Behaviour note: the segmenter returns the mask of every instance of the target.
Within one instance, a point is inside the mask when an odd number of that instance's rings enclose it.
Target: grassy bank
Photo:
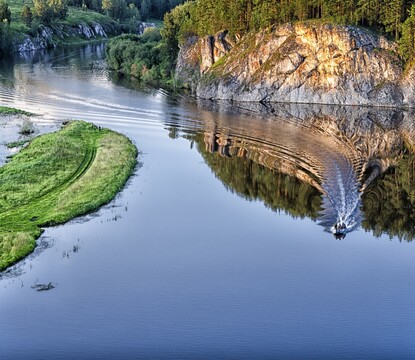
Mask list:
[[[34,250],[36,240],[42,232],[41,227],[63,223],[75,217],[92,211],[111,200],[122,188],[135,167],[137,151],[134,145],[124,136],[109,130],[99,128],[92,124],[76,121],[70,123],[60,131],[35,138],[27,147],[13,157],[10,162],[0,169],[0,270],[5,269]]]
[[[34,115],[30,113],[19,109],[13,108],[8,107],[0,106],[0,115],[16,115],[20,114],[27,115]]]

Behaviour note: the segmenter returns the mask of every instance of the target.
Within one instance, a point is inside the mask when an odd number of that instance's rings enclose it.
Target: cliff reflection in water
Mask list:
[[[248,199],[259,199],[274,210],[282,210],[294,216],[309,217],[317,221],[337,238],[341,238],[361,225],[367,230],[371,230],[378,236],[384,233],[411,241],[415,235],[415,190],[413,186],[415,178],[415,156],[407,149],[411,146],[414,132],[409,125],[414,121],[411,114],[393,110],[384,110],[363,108],[285,105],[276,106],[272,109],[259,106],[236,110],[223,104],[204,103],[211,111],[203,111],[203,131],[187,135],[193,141],[214,173],[229,189]]]

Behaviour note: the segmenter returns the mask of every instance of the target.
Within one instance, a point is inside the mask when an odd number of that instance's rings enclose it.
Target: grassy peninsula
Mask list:
[[[20,114],[25,115],[32,115],[30,113],[19,109],[2,106],[0,106],[0,114],[3,115],[16,115]]]
[[[0,271],[5,269],[34,250],[36,240],[42,232],[41,227],[63,223],[75,217],[92,211],[111,200],[122,188],[135,167],[137,152],[136,147],[125,136],[109,130],[100,128],[92,124],[79,121],[72,121],[59,131],[37,137],[19,153],[12,157],[11,161],[0,169]]]

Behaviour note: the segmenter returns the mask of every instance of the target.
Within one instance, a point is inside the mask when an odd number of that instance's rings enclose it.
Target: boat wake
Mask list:
[[[331,170],[326,172],[328,177],[325,179],[322,187],[324,191],[322,209],[320,216],[319,222],[325,229],[325,230],[332,233],[336,239],[342,239],[350,232],[359,227],[362,219],[360,208],[361,208],[361,198],[360,185],[356,177],[353,167],[349,163],[344,163],[343,166],[335,163]]]

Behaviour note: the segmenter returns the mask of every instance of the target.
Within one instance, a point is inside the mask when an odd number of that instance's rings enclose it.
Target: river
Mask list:
[[[146,89],[111,75],[104,66],[104,43],[25,55],[0,62],[0,104],[20,108],[43,116],[32,119],[36,127],[55,126],[69,118],[86,120],[113,129],[131,138],[140,151],[138,167],[123,191],[112,202],[95,213],[46,230],[38,242],[37,251],[0,276],[0,359],[375,359],[413,359],[415,355],[415,288],[412,277],[415,273],[415,255],[413,201],[414,161],[401,139],[411,137],[410,116],[392,110],[275,105],[272,109],[256,106],[209,103],[169,96],[165,91]],[[56,288],[38,293],[32,285],[53,282]]]

